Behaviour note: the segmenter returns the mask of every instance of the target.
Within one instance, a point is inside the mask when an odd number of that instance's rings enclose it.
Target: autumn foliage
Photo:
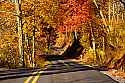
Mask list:
[[[82,53],[83,57],[83,62],[86,61],[86,64],[92,65],[98,64],[96,65],[103,66],[108,66],[108,68],[125,69],[124,63],[125,59],[124,52],[125,54],[125,36],[124,38],[125,32],[125,17],[124,4],[116,0],[111,0],[110,2],[107,0],[22,0],[21,4],[17,7],[16,3],[8,1],[17,1],[15,0],[2,0],[4,1],[0,1],[0,65],[4,64],[6,66],[11,66],[12,65],[16,67],[19,63],[20,56],[19,55],[19,50],[23,48],[23,52],[24,62],[26,66],[32,63],[32,59],[34,58],[30,57],[34,54],[37,58],[33,60],[37,60],[36,63],[44,63],[44,58],[42,62],[42,57],[43,59],[42,55],[47,54],[52,54],[52,53],[57,55],[62,52],[64,52],[67,47],[71,45],[74,40],[73,41],[73,36],[72,32],[79,32],[78,35],[79,35],[78,40],[79,38],[80,43],[83,47],[84,48]],[[18,24],[21,23],[20,27],[21,31],[20,36],[19,35]],[[19,38],[21,41],[22,46],[20,49],[19,44]],[[119,2],[116,5],[115,1]],[[19,9],[18,14],[17,13],[17,9]],[[60,49],[56,49],[59,48],[60,46]]]
[[[82,23],[83,23],[89,20],[90,18],[90,4],[89,2],[91,1],[87,0],[60,0],[60,6],[59,13],[59,17],[61,21],[58,27],[60,27],[57,29],[61,32],[71,32],[79,29],[79,28],[81,24]]]

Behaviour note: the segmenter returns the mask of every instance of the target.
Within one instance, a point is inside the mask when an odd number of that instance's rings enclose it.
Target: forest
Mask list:
[[[115,69],[125,71],[125,0],[0,0],[0,67],[14,68],[23,67],[29,68],[36,67],[44,67],[46,61],[49,56],[53,57],[60,56],[70,58],[81,59],[83,63],[88,65],[108,68],[111,69]],[[73,53],[67,53],[67,50],[71,50],[76,51]]]

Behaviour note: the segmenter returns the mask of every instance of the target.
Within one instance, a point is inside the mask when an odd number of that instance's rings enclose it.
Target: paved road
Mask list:
[[[0,74],[1,78],[0,76],[0,83],[119,83],[113,80],[109,77],[90,67],[86,66],[84,66],[73,61],[69,61],[68,59],[67,61],[61,60],[57,60],[59,61],[54,61],[45,68],[44,70],[36,69],[36,71],[26,70],[21,73],[22,75],[22,76],[19,74],[15,74],[13,75],[18,75],[13,78],[9,78],[3,79],[3,78],[1,79],[2,76],[1,75],[3,74]],[[30,76],[28,71],[32,72],[32,76],[31,73]],[[4,74],[3,75],[4,77]]]

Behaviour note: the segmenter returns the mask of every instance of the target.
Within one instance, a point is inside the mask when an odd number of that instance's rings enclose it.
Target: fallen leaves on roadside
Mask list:
[[[108,69],[108,73],[112,75],[113,76],[123,78],[125,79],[125,72],[123,72],[113,69],[109,70]]]

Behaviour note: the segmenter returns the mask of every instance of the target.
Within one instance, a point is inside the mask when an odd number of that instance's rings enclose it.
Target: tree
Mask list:
[[[39,0],[34,1],[32,0],[29,2],[24,0],[22,3],[22,7],[21,5],[22,11],[22,16],[24,23],[23,32],[24,30],[23,34],[25,35],[27,34],[26,38],[23,38],[27,41],[29,40],[30,41],[28,47],[31,47],[28,49],[33,50],[28,54],[32,54],[32,57],[29,56],[30,60],[28,62],[36,63],[34,62],[35,60],[35,56],[43,54],[45,49],[48,47],[46,46],[47,40],[42,40],[40,39],[44,39],[46,35],[45,32],[42,32],[44,28],[45,24],[46,23],[55,28],[56,24],[55,21],[55,17],[57,12],[58,4],[57,6],[58,1],[56,0],[41,0],[37,1]],[[31,40],[28,39],[31,38]],[[32,45],[30,44],[31,42],[32,44]],[[27,47],[27,45],[24,46]],[[41,45],[41,49],[40,47]]]
[[[23,66],[24,66],[24,56],[23,52],[24,48],[23,50],[23,43],[22,45],[23,41],[22,37],[23,39],[22,30],[22,17],[21,4],[22,4],[21,0],[15,0],[15,2],[16,6],[15,4],[16,8],[15,6],[17,17],[17,25],[18,29],[19,43],[19,51],[20,61],[20,65]]]

